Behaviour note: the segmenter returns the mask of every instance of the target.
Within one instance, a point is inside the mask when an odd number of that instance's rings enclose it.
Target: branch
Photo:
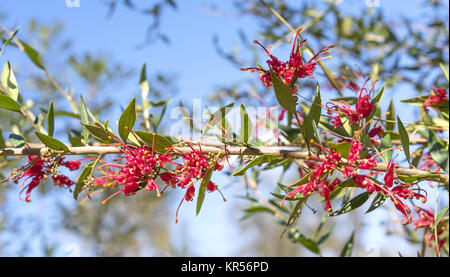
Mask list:
[[[210,153],[219,154],[222,156],[229,155],[248,155],[252,156],[271,155],[281,158],[299,159],[304,160],[309,155],[308,152],[300,151],[292,147],[287,147],[283,148],[277,147],[244,147],[234,146],[226,147],[225,151],[222,147],[201,145],[201,149],[204,154]],[[122,153],[119,148],[112,146],[84,146],[82,147],[69,147],[69,152],[59,152],[65,155],[80,155],[95,154],[99,155],[110,154],[118,154]],[[8,148],[0,149],[0,156],[15,156],[38,155],[44,155],[50,151],[57,152],[48,148],[43,145],[39,148],[35,143],[35,147],[23,148]],[[395,170],[399,175],[430,175],[429,171],[400,167]],[[436,173],[440,176],[432,176],[424,177],[423,180],[434,181],[449,184],[449,175]],[[371,170],[382,172],[387,171],[388,164],[381,163]],[[193,150],[189,147],[176,147],[177,150],[183,153],[189,153]],[[198,147],[194,143],[191,147]]]

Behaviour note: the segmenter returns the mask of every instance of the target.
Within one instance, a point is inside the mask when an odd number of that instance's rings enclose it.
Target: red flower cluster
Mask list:
[[[285,62],[280,61],[277,57],[273,56],[270,51],[270,45],[268,50],[256,40],[254,42],[262,47],[270,58],[270,59],[266,61],[269,67],[269,70],[255,67],[240,69],[242,70],[251,72],[256,71],[260,72],[260,78],[264,86],[268,87],[272,86],[272,79],[270,74],[270,70],[287,85],[291,86],[298,78],[304,78],[308,77],[313,78],[312,75],[319,60],[331,58],[330,56],[319,58],[317,57],[331,52],[330,48],[335,46],[330,46],[321,50],[308,61],[304,63],[301,47],[306,45],[306,40],[299,42],[297,39],[302,28],[300,27],[297,32],[292,43],[292,49],[289,60]]]
[[[342,123],[342,114],[349,120],[350,125],[360,123],[361,120],[368,117],[374,110],[374,104],[371,98],[371,94],[374,88],[376,81],[373,84],[369,92],[368,93],[365,87],[369,79],[367,79],[362,87],[359,92],[358,98],[354,109],[350,104],[343,100],[339,100],[338,103],[341,103],[341,105],[337,105],[331,102],[327,103],[327,112],[329,116],[332,120],[331,122],[334,126],[336,128],[343,126]],[[330,116],[334,113],[337,115],[334,116]],[[377,134],[374,132],[373,136]]]
[[[431,230],[435,222],[434,212],[429,209],[426,210],[422,208],[415,207],[416,212],[417,212],[419,217],[417,219],[413,219],[414,229],[415,230],[419,228],[423,228]],[[446,237],[439,238],[448,227],[448,224],[444,224],[437,232],[437,252],[440,252],[441,247],[446,241]],[[434,232],[427,232],[426,239],[429,247],[431,247],[433,243],[436,239]],[[442,219],[438,225],[442,223]]]
[[[19,196],[19,198],[27,202],[31,201],[30,197],[32,190],[38,186],[42,181],[51,176],[54,183],[57,186],[70,188],[75,183],[64,175],[59,173],[58,167],[62,166],[67,168],[71,171],[78,170],[80,166],[80,161],[64,161],[64,157],[42,156],[43,157],[35,156],[28,156],[28,165],[23,168],[19,171],[13,171],[9,177],[13,177],[15,184],[21,179],[24,178],[24,179],[21,185],[23,188]],[[25,189],[26,191],[25,200],[20,196]],[[26,184],[24,183],[31,179],[31,181]]]
[[[432,107],[436,109],[436,107],[433,107],[433,106],[442,102],[449,99],[448,98],[446,95],[447,93],[444,89],[434,86],[433,85],[433,89],[434,95],[430,95],[427,99],[423,104],[423,105],[424,108],[427,112],[429,107]]]
[[[122,192],[127,196],[133,195],[139,190],[143,188],[148,191],[156,191],[158,196],[165,191],[167,187],[186,189],[186,193],[181,201],[180,205],[184,200],[191,201],[195,195],[195,189],[194,184],[199,180],[205,177],[212,164],[202,152],[200,148],[195,148],[188,144],[192,151],[188,153],[184,153],[175,148],[168,149],[165,153],[154,153],[154,146],[151,150],[147,145],[139,146],[127,145],[122,143],[123,147],[119,148],[125,156],[117,160],[125,159],[125,164],[113,163],[103,164],[97,168],[118,168],[121,170],[117,171],[109,169],[107,174],[94,179],[95,186],[114,185],[118,185],[122,188],[101,203],[105,203],[114,196]],[[209,193],[218,190],[217,185],[210,181],[206,188]],[[158,183],[156,181],[158,176],[167,186],[160,192]],[[224,166],[217,162],[214,166],[214,170],[221,170]],[[170,169],[165,167],[166,164],[172,164],[176,169]],[[184,162],[178,163],[175,156],[179,156]],[[171,150],[175,154],[168,154]]]
[[[155,181],[158,172],[164,165],[172,160],[172,155],[168,154],[160,154],[152,152],[147,145],[140,146],[126,145],[124,143],[123,148],[120,148],[124,155],[121,159],[125,159],[125,164],[103,164],[98,168],[109,167],[121,168],[118,172],[110,171],[108,175],[95,178],[96,183],[102,182],[101,179],[106,179],[111,180],[113,185],[117,184],[121,186],[121,189],[115,194],[122,192],[127,196],[134,195],[136,191],[145,187],[146,190],[154,190],[159,192],[159,187]],[[103,202],[106,202],[109,198],[108,199]]]
[[[366,189],[369,193],[378,192],[383,194],[394,202],[395,206],[404,216],[404,224],[409,223],[411,219],[410,215],[411,211],[408,207],[401,199],[421,198],[426,202],[426,192],[422,195],[423,190],[419,188],[414,188],[409,184],[400,183],[395,181],[398,177],[395,170],[399,165],[390,159],[384,178],[384,185],[366,175],[359,174],[359,170],[373,170],[378,164],[376,158],[385,152],[396,148],[388,149],[374,156],[368,154],[362,158],[361,153],[363,149],[363,144],[358,141],[361,131],[373,120],[369,120],[362,128],[352,139],[347,159],[343,159],[341,154],[337,152],[334,148],[328,149],[313,141],[310,142],[313,143],[326,153],[323,158],[312,156],[307,157],[308,161],[314,160],[316,163],[310,167],[311,171],[306,184],[300,185],[289,191],[289,186],[285,197],[296,198],[297,194],[308,195],[317,190],[325,199],[325,208],[328,212],[332,212],[329,195],[341,181],[337,180],[330,182],[326,178],[336,170],[339,170],[344,178],[352,178],[355,183],[355,187]],[[394,187],[394,182],[398,184]]]

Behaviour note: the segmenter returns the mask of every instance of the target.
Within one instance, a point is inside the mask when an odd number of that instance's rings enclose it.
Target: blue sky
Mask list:
[[[205,98],[218,86],[241,80],[248,77],[248,73],[244,73],[217,55],[212,43],[213,36],[218,34],[222,48],[230,52],[239,41],[237,31],[243,28],[250,39],[260,39],[257,34],[258,26],[250,18],[239,16],[232,6],[230,1],[177,1],[178,9],[174,11],[168,8],[162,16],[161,31],[167,34],[172,42],[168,45],[159,41],[143,47],[138,47],[144,38],[149,22],[147,17],[119,6],[112,17],[107,17],[107,8],[98,1],[80,0],[80,8],[68,8],[64,0],[44,1],[28,1],[24,0],[8,1],[2,0],[0,11],[8,15],[8,19],[3,24],[9,27],[22,25],[32,18],[48,23],[55,21],[63,21],[65,25],[64,35],[71,39],[76,52],[82,53],[88,50],[105,54],[135,71],[135,76],[128,82],[121,85],[122,90],[109,92],[105,97],[111,97],[116,100],[117,107],[126,105],[134,95],[139,95],[138,73],[143,63],[147,63],[147,72],[151,74],[158,71],[177,74],[178,97],[186,100],[196,97]],[[230,190],[227,203],[223,203],[218,195],[208,195],[200,218],[194,218],[195,208],[192,203],[183,207],[183,221],[190,221],[189,232],[197,237],[196,241],[198,255],[228,255],[234,251],[232,238],[236,235],[226,220],[220,220],[211,225],[211,219],[227,218],[228,208],[239,201],[232,198],[234,193]],[[398,18],[400,14],[416,17],[422,13],[421,6],[422,1],[392,1],[380,0],[380,7],[394,18]],[[29,204],[14,200],[11,209],[29,213],[51,209],[52,201],[37,198]],[[358,13],[360,11],[354,8],[355,4],[361,6],[363,1],[344,0],[342,5],[346,11]],[[215,240],[223,242],[210,247],[211,241],[197,239],[207,237],[211,234],[216,234]],[[212,13],[208,8],[212,2],[224,13],[217,15]],[[382,232],[372,233],[372,239],[377,243],[383,240]],[[52,213],[41,212],[43,219],[51,221]],[[175,236],[181,232],[183,225],[178,224]],[[69,201],[73,201],[70,194],[62,196]],[[2,63],[9,52],[5,52],[0,61]],[[74,89],[79,92],[82,88],[74,85]],[[406,90],[402,97],[407,98],[408,94]],[[28,254],[36,255],[38,251]],[[17,76],[20,86],[20,75]],[[58,70],[50,68],[50,72]],[[80,253],[85,256],[90,253]],[[10,61],[15,57],[8,57]],[[69,244],[73,241],[67,240]]]

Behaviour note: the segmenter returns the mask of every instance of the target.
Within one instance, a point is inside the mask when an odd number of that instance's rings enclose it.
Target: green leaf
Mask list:
[[[372,101],[374,105],[374,111],[367,117],[367,121],[368,120],[372,119],[376,112],[380,104],[384,94],[385,88],[385,84],[383,84],[383,85],[376,95],[373,97]]]
[[[347,213],[361,206],[367,201],[369,197],[369,193],[367,192],[365,192],[358,195],[349,201],[344,204],[340,209],[328,215],[331,217],[331,216],[335,216]]]
[[[6,93],[15,101],[17,101],[19,95],[17,82],[13,71],[9,62],[10,61],[7,61],[4,66],[2,71],[1,78],[1,82],[3,86],[7,89]]]
[[[402,181],[408,183],[412,182],[419,181],[423,180],[427,178],[433,178],[433,177],[437,178],[441,177],[442,174],[428,174],[410,175],[400,175],[399,173],[398,178]]]
[[[306,202],[308,198],[308,196],[304,196],[300,199],[299,199],[291,212],[288,220],[287,223],[289,225],[293,224],[294,221],[300,209]]]
[[[333,148],[345,158],[348,158],[348,154],[350,150],[351,146],[351,144],[350,142],[334,143],[328,142],[328,146],[329,144],[330,148]]]
[[[26,53],[33,63],[40,68],[44,70],[45,70],[44,64],[41,56],[36,50],[26,43],[22,41],[20,41],[24,48],[25,53]]]
[[[400,101],[400,102],[405,103],[421,106],[422,106],[425,101],[427,100],[430,95],[423,95],[419,96],[407,99],[401,100]]]
[[[340,257],[350,257],[352,252],[353,246],[354,237],[355,231],[353,231],[351,236],[346,243],[343,248],[341,252]]]
[[[297,242],[298,242],[311,251],[316,254],[321,255],[320,249],[318,244],[313,240],[306,237],[297,229],[296,228],[292,228],[289,232],[289,237],[292,241]]]
[[[353,96],[345,96],[341,97],[330,99],[330,101],[335,102],[343,101],[349,104],[349,105],[353,105],[357,103],[358,98]]]
[[[395,127],[395,115],[396,115],[395,111],[395,107],[393,101],[393,99],[391,99],[390,104],[388,108],[388,112],[389,112],[386,117],[387,122],[386,123],[386,130],[390,131],[394,131]]]
[[[203,178],[200,184],[197,201],[196,210],[197,217],[201,209],[204,199],[205,195],[205,191],[209,183],[212,176],[212,174],[216,165],[216,162],[214,162],[208,170],[206,174]]]
[[[47,131],[49,136],[52,137],[54,133],[54,112],[53,103],[54,102],[50,101],[49,108],[47,112],[47,118],[46,116],[47,126]]]
[[[20,108],[19,104],[10,97],[6,95],[2,94],[0,94],[0,108],[1,108],[16,112],[20,112]]]
[[[322,235],[320,237],[317,241],[318,246],[319,245],[323,243],[331,234],[333,231],[335,226],[334,225],[332,226]]]
[[[372,82],[376,80],[377,80],[379,72],[379,65],[378,63],[374,63],[371,70],[370,76],[370,80],[372,80]]]
[[[3,135],[1,129],[0,130],[0,148],[6,148],[6,144],[3,138]]]
[[[107,142],[105,143],[112,142],[117,142],[114,140],[110,138],[115,136],[114,134],[110,132],[102,126],[97,125],[93,124],[86,124],[82,123],[81,125],[88,131],[90,135],[91,135],[98,140],[102,142]]]
[[[334,128],[334,126],[326,122],[322,121],[320,121],[319,124],[330,131],[342,136],[347,137],[351,137],[351,136],[344,128],[340,127]]]
[[[309,144],[311,139],[313,139],[320,144],[321,144],[320,138],[317,131],[317,127],[316,123],[313,118],[311,118],[308,116],[304,118],[303,125],[304,139],[307,144]]]
[[[89,124],[88,110],[84,101],[83,97],[81,95],[80,100],[80,119],[82,124]],[[89,133],[87,129],[83,127],[82,132],[84,141],[87,143],[89,139]]]
[[[146,144],[151,147],[152,147],[154,141],[154,147],[156,152],[162,153],[166,152],[168,148],[172,147],[175,143],[168,137],[154,133],[153,133],[142,131],[136,130],[138,131],[135,131],[136,135]]]
[[[371,212],[379,207],[384,203],[387,198],[387,197],[380,193],[379,195],[378,193],[372,202],[368,210],[365,212],[366,214]]]
[[[244,175],[247,170],[257,165],[259,165],[263,163],[279,160],[276,156],[269,154],[266,155],[263,155],[256,158],[250,162],[243,168],[234,173],[233,176],[240,176]]]
[[[410,165],[411,163],[410,159],[409,140],[409,136],[402,122],[398,116],[397,115],[398,132],[399,130],[400,139],[402,146],[404,152],[407,160]]]
[[[69,151],[69,148],[63,143],[58,140],[47,135],[41,133],[37,131],[35,131],[36,136],[38,137],[40,141],[48,147],[54,150],[61,151]]]
[[[248,142],[249,139],[252,133],[252,123],[246,110],[243,104],[241,102],[240,109],[240,120],[241,124],[240,133],[240,140],[245,141],[243,142]]]
[[[441,62],[440,65],[440,66],[443,72],[445,77],[447,80],[448,83],[449,81],[449,74],[445,67]],[[1,51],[0,54],[1,56]]]
[[[429,130],[428,145],[431,157],[436,164],[446,172],[449,173],[449,154],[445,147],[441,142],[440,140],[433,131]]]
[[[92,176],[93,171],[97,161],[92,161],[84,167],[82,171],[77,180],[77,181],[73,194],[74,199],[77,200],[77,198],[82,189],[85,184],[85,180],[91,176]]]
[[[128,137],[129,134],[135,123],[136,117],[136,110],[135,99],[134,97],[121,115],[119,120],[118,127],[119,134],[123,141],[125,142]]]
[[[391,138],[389,134],[388,134],[384,136],[383,137],[381,140],[380,150],[383,151],[387,149],[392,148],[392,143]],[[387,161],[392,157],[393,151],[391,150],[381,154],[381,155],[385,161]]]
[[[227,105],[222,107],[214,113],[211,116],[207,123],[209,125],[206,125],[202,132],[202,135],[206,134],[207,132],[210,128],[210,126],[213,126],[219,123],[221,123],[222,127],[225,125],[225,117],[231,110],[234,105],[234,103],[231,103]]]
[[[319,84],[317,82],[316,87],[316,93],[314,101],[308,114],[308,117],[312,119],[313,119],[317,126],[319,123],[321,115],[321,110],[322,106],[320,90]]]
[[[6,42],[5,40],[5,42],[2,46],[0,50],[0,58],[1,56],[3,51],[6,46],[6,45],[10,44],[12,40],[13,40],[17,33],[18,33],[19,29],[18,28]]]
[[[274,74],[272,70],[270,70],[270,73],[276,97],[280,105],[286,109],[288,111],[292,113],[296,113],[296,102],[292,95],[291,89],[287,86]]]
[[[436,218],[432,228],[432,230],[435,230],[439,223],[442,219],[448,212],[449,210],[449,206],[447,205],[446,207],[442,209]]]
[[[291,188],[301,185],[305,184],[309,182],[309,177],[311,174],[311,172],[310,172],[307,174],[298,181],[289,186],[289,188]]]
[[[14,148],[19,148],[24,146],[25,142],[23,137],[17,134],[11,133],[9,136],[9,141]]]
[[[82,137],[80,136],[74,135],[76,136],[72,136],[70,131],[68,131],[68,138],[70,143],[72,147],[76,147],[83,146],[83,144],[81,140],[82,140]]]

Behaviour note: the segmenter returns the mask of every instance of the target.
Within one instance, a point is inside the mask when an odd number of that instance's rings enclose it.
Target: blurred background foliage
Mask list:
[[[419,19],[390,17],[381,10],[362,4],[352,10],[340,8],[339,1],[316,1],[248,0],[233,2],[235,12],[257,23],[259,36],[263,45],[272,44],[275,51],[282,47],[293,34],[267,7],[275,8],[293,27],[302,26],[309,45],[316,51],[331,44],[335,44],[331,68],[343,91],[348,87],[348,80],[358,81],[354,72],[361,76],[377,75],[390,87],[405,85],[416,94],[426,93],[434,83],[447,88],[440,69],[439,63],[448,65],[449,33],[448,3],[436,0],[423,1],[423,16]],[[15,256],[39,255],[47,256],[67,254],[59,238],[70,237],[92,256],[132,256],[145,255],[174,256],[199,255],[190,232],[176,232],[172,231],[174,203],[180,199],[179,195],[170,194],[159,200],[151,194],[141,193],[132,199],[118,198],[102,206],[99,199],[106,198],[111,192],[105,192],[95,200],[74,206],[70,197],[59,197],[61,192],[50,184],[40,185],[40,194],[32,202],[44,202],[34,214],[22,215],[14,212],[6,204],[8,196],[17,197],[17,187],[5,182],[0,188],[0,255]],[[39,50],[50,71],[51,76],[75,95],[81,94],[94,113],[103,117],[116,108],[113,97],[99,97],[121,90],[124,82],[140,73],[121,64],[106,52],[78,52],[73,49],[70,34],[64,32],[64,21],[43,23],[31,18],[28,23],[21,22],[20,38]],[[253,190],[242,193],[244,184],[238,184],[235,176],[225,187],[240,187],[231,191],[228,199],[238,194],[246,199],[227,203],[230,214],[226,217],[240,242],[232,255],[257,256],[279,256],[314,255],[310,251],[288,239],[286,233],[281,240],[284,227],[278,224],[272,214],[258,213],[240,222],[249,206],[248,199],[255,197]],[[142,47],[150,47],[159,41],[170,45],[171,34],[160,30],[166,20],[175,20],[164,16],[168,10],[177,11],[177,0],[148,1],[102,0],[107,16],[120,17],[117,7],[124,7],[133,12],[148,15],[149,25],[143,37],[125,38]],[[323,225],[319,206],[305,209],[300,222],[302,233],[309,237],[323,237],[324,255],[338,255],[351,233],[338,231],[346,225],[356,229],[356,234],[370,228],[360,220],[361,214],[353,213],[339,219],[329,219]],[[71,106],[56,90],[45,75],[22,60],[13,61],[15,70],[26,82],[18,85],[26,88],[30,96],[27,105],[41,121],[44,113],[38,107],[47,107],[51,98],[57,108]],[[255,101],[254,92],[263,97],[269,105],[276,104],[276,99],[270,95],[271,90],[264,88],[252,74],[243,73],[245,79],[237,83],[217,86],[217,90],[207,97],[211,104],[224,104],[231,100]],[[232,48],[221,45],[220,33],[211,40],[218,54],[238,69],[264,62],[264,52],[252,42],[243,25],[238,34],[241,42]],[[149,78],[153,102],[166,100],[166,90],[177,91],[176,74],[152,71]],[[11,117],[0,109],[0,130],[9,130],[31,141],[32,130],[25,120]],[[407,234],[408,240],[420,248],[421,239],[407,227],[399,226],[391,222],[393,218],[387,218],[381,227],[387,235]],[[57,126],[56,132],[63,136],[71,129],[74,136],[80,131],[78,120],[68,109],[63,111],[64,123]],[[313,87],[317,80],[321,82],[323,94],[339,96],[318,69],[315,80],[308,80],[303,87]],[[0,157],[1,174],[5,175],[18,164],[11,158]],[[355,255],[369,255],[371,250],[364,247],[357,234],[354,243]],[[278,174],[269,170],[257,176],[257,186],[262,188],[268,174]],[[292,168],[286,172],[287,180],[296,181],[297,170]],[[11,16],[0,7],[0,23]],[[378,255],[393,255],[388,247],[379,249]],[[210,10],[219,13],[223,12],[213,2],[208,4]],[[52,218],[44,226],[40,213]],[[4,42],[9,36],[2,29],[0,36]],[[164,117],[159,132],[164,133]],[[75,88],[70,84],[81,84]]]

